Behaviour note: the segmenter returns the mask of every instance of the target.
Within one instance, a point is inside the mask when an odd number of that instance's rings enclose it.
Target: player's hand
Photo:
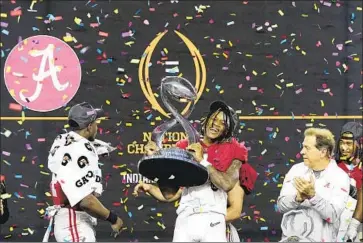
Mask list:
[[[149,184],[143,183],[145,182],[140,181],[135,187],[133,193],[134,196],[137,197],[139,192],[142,191],[147,192],[151,189],[151,185]]]
[[[116,223],[112,225],[111,226],[112,230],[113,230],[111,234],[111,236],[115,238],[120,234],[122,226],[123,226],[123,222],[121,218],[118,217]]]
[[[190,145],[185,149],[188,151],[194,156],[194,158],[197,162],[201,162],[203,159],[203,148],[201,144],[199,143],[195,143]]]
[[[155,142],[150,140],[145,146],[144,149],[144,154],[148,156],[151,156],[152,155],[156,152],[160,150],[160,149]]]

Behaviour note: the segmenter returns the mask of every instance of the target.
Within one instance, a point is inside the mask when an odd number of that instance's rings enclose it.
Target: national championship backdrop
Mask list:
[[[51,176],[47,168],[48,151],[57,134],[67,131],[66,117],[71,105],[86,101],[97,107],[102,107],[111,119],[100,122],[98,138],[117,147],[110,158],[100,160],[105,191],[101,199],[104,204],[117,212],[125,221],[125,231],[119,236],[118,241],[171,241],[175,222],[177,203],[160,203],[144,194],[135,199],[131,194],[134,187],[141,178],[137,171],[137,162],[142,156],[144,144],[149,140],[151,131],[159,124],[169,119],[169,112],[160,100],[159,89],[161,79],[168,75],[179,75],[188,79],[197,89],[199,96],[195,109],[189,118],[198,129],[211,101],[222,99],[235,109],[240,117],[237,133],[238,139],[244,142],[249,151],[249,162],[259,172],[254,192],[245,198],[242,216],[235,224],[243,241],[279,241],[281,216],[276,210],[276,202],[285,174],[292,165],[301,161],[300,153],[304,130],[309,127],[327,127],[337,134],[344,122],[361,119],[362,105],[361,55],[362,51],[362,3],[358,1],[138,1],[12,1],[1,1],[1,173],[6,179],[11,217],[5,225],[1,225],[1,241],[41,241],[48,223],[43,217],[47,206],[51,203],[49,187]],[[165,146],[171,146],[186,136],[181,126],[167,132]],[[108,223],[100,222],[97,228],[97,241],[111,241]],[[183,111],[184,106],[177,104],[178,110]]]

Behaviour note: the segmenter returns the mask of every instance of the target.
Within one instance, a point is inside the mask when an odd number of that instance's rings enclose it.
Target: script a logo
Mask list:
[[[33,111],[44,112],[55,110],[67,104],[74,96],[77,92],[81,81],[81,68],[79,60],[76,54],[70,46],[61,40],[51,36],[40,35],[30,37],[18,43],[9,54],[5,63],[4,72],[5,83],[8,90],[12,97],[21,105]]]
[[[149,64],[154,50],[159,42],[164,36],[169,31],[165,31],[157,34],[157,35],[150,43],[144,52],[140,61],[138,71],[139,80],[142,91],[145,96],[152,106],[152,108],[156,110],[166,117],[170,118],[170,116],[160,105],[156,99],[151,88],[149,74]],[[174,31],[185,44],[189,50],[194,62],[196,76],[195,79],[195,86],[197,93],[197,99],[195,100],[195,104],[199,100],[202,94],[206,84],[206,67],[203,59],[199,51],[193,43],[185,36],[178,31]],[[189,108],[191,104],[189,102],[180,114],[184,114]]]

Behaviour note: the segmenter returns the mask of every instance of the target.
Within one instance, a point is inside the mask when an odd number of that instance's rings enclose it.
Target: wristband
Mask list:
[[[116,223],[117,221],[118,216],[110,211],[110,213],[106,220],[107,221],[111,223],[112,225]]]
[[[199,163],[205,167],[211,166],[212,164],[206,160],[204,159]]]

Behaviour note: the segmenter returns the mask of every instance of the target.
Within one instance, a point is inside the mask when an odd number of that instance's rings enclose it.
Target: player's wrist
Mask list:
[[[112,212],[110,211],[109,215],[106,220],[107,221],[111,223],[112,225],[116,223],[117,221],[118,216]]]

